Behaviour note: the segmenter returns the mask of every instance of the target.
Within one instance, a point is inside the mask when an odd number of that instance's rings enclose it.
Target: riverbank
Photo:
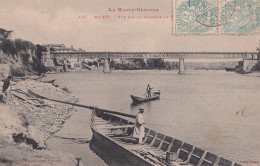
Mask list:
[[[0,165],[19,165],[25,166],[30,165],[40,165],[67,166],[76,165],[76,157],[69,153],[52,151],[46,146],[45,141],[52,135],[62,128],[67,119],[69,119],[76,110],[71,106],[40,99],[32,96],[28,93],[28,89],[47,97],[65,101],[77,102],[77,98],[69,93],[66,89],[57,87],[50,83],[45,83],[49,80],[38,79],[40,80],[32,79],[28,79],[24,80],[15,78],[12,82],[12,92],[10,104],[1,103],[0,106],[0,150]]]
[[[230,71],[240,74],[245,74],[256,73],[260,73],[260,63],[258,63],[249,70],[251,71],[244,71],[243,66],[243,61],[239,61],[237,65],[233,68],[226,68],[226,71]]]

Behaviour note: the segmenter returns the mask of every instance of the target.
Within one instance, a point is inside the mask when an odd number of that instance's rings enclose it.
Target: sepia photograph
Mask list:
[[[260,16],[260,0],[254,0],[94,0],[0,0],[0,166],[260,166]]]

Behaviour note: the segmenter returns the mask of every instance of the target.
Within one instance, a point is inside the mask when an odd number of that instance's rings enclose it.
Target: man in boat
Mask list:
[[[144,119],[143,112],[144,114],[144,109],[140,108],[139,111],[139,112],[136,116],[136,121],[133,133],[133,137],[138,139],[138,143],[141,144],[143,144],[143,138],[145,135]]]
[[[148,97],[151,97],[151,91],[153,88],[152,89],[148,83],[147,90]]]

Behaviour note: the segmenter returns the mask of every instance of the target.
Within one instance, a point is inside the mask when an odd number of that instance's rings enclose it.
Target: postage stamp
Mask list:
[[[260,1],[258,0],[222,0],[220,4],[221,11],[220,16],[221,20],[220,33],[236,33],[240,34],[251,33],[258,32],[259,34],[260,16]]]
[[[254,34],[260,32],[260,9],[259,0],[173,0],[173,35],[199,35],[222,34],[239,34],[237,35],[246,34]]]

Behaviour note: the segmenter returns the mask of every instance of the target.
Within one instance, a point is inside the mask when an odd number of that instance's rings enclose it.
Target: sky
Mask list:
[[[36,44],[64,44],[68,47],[81,48],[87,51],[130,51],[134,52],[147,51],[151,52],[162,51],[183,51],[188,52],[197,51],[211,51],[215,52],[224,51],[229,52],[233,51],[254,52],[259,45],[260,34],[242,36],[218,35],[210,36],[206,35],[194,36],[172,36],[172,30],[174,22],[171,17],[172,15],[174,0],[81,0],[0,0],[0,28],[14,31],[13,38],[20,38],[31,41]],[[109,12],[109,8],[113,9],[124,8],[132,8],[159,9],[159,12]],[[165,16],[165,19],[127,19],[119,18],[119,16],[138,16],[142,17],[147,16],[156,16]],[[108,19],[95,18],[95,16],[110,16]]]

